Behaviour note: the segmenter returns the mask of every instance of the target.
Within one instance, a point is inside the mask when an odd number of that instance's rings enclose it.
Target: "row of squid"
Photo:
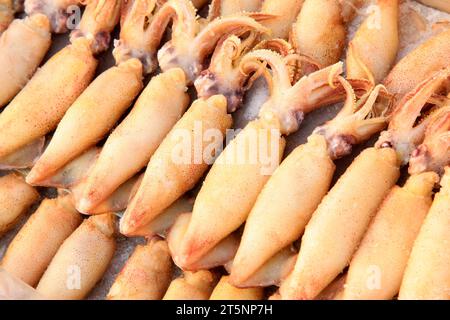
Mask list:
[[[109,299],[262,299],[265,287],[280,287],[271,299],[313,299],[323,297],[349,299],[450,299],[449,241],[450,213],[450,116],[450,30],[440,31],[411,52],[394,66],[399,46],[399,0],[376,0],[346,50],[346,78],[340,60],[346,46],[348,25],[366,2],[330,0],[242,1],[212,0],[207,18],[199,17],[197,11],[208,1],[170,0],[88,0],[78,26],[70,33],[70,43],[37,69],[51,44],[51,33],[67,32],[67,8],[79,2],[75,0],[25,0],[26,18],[13,20],[0,37],[0,106],[0,169],[15,171],[0,178],[0,234],[10,230],[40,197],[34,186],[58,188],[58,197],[43,200],[12,241],[0,263],[5,272],[35,288],[39,296],[57,299],[78,299],[85,298],[103,276],[115,253],[117,232],[129,237],[144,236],[149,242],[136,248],[109,291]],[[189,131],[193,138],[213,128],[224,135],[233,125],[232,115],[243,103],[245,93],[260,76],[269,86],[269,97],[260,107],[259,114],[217,155],[199,161],[175,162],[172,156],[180,145],[178,130]],[[306,141],[284,158],[285,137],[298,131],[306,114],[339,101],[344,105],[335,118],[316,128]],[[381,132],[375,145],[362,151],[332,187],[336,160],[351,154],[354,146]],[[98,54],[110,47],[110,34],[120,20],[120,36],[114,43],[115,65],[94,78]],[[240,162],[237,154],[249,155],[255,147],[278,159],[268,171],[263,160]],[[183,196],[206,176],[192,207],[180,214],[180,206],[186,206]],[[397,185],[401,169],[408,166],[409,178],[403,186]],[[80,275],[76,289],[67,284],[72,270]],[[172,281],[174,264],[183,270],[183,276]],[[152,77],[144,88],[143,78],[159,68],[162,72]],[[187,88],[194,85],[198,97],[192,103]],[[223,266],[229,275],[219,277],[214,268]],[[218,138],[211,144],[218,149],[224,142]],[[201,155],[207,153],[211,145],[203,143]]]

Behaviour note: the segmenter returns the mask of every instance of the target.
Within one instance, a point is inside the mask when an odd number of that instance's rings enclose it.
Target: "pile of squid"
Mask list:
[[[142,237],[108,291],[106,299],[178,300],[345,299],[450,299],[450,114],[450,30],[443,27],[397,62],[400,41],[399,20],[401,0],[27,0],[0,0],[0,236],[17,231],[0,261],[0,298],[61,299],[85,299],[103,278],[117,252],[117,242]],[[334,104],[342,106],[336,115],[313,130],[306,141],[287,152],[287,138],[298,131],[310,113]],[[258,115],[238,131],[233,117],[251,96],[245,94],[262,83],[268,88],[267,98],[258,105]],[[54,34],[70,32],[70,43],[46,60]],[[96,73],[101,55],[111,47],[115,65]],[[340,158],[355,157],[343,173],[335,173]],[[450,13],[447,1],[419,1]],[[349,40],[350,22],[362,14],[362,22]],[[75,11],[82,15],[74,24]]]

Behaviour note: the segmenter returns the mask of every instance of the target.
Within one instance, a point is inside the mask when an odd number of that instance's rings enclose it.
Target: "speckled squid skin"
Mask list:
[[[311,58],[318,62],[321,68],[334,64],[339,61],[344,49],[346,38],[346,26],[342,14],[342,6],[338,0],[305,0],[297,20],[292,27],[291,39],[298,52]]]
[[[239,288],[235,287],[229,283],[229,276],[222,276],[219,282],[214,289],[209,299],[212,300],[263,300],[264,291],[264,287],[246,288]]]
[[[388,91],[400,97],[414,89],[419,83],[428,78],[436,72],[441,69],[449,66],[450,56],[450,30],[446,30],[429,39],[398,62],[383,82]]]
[[[322,200],[306,227],[297,261],[294,269],[288,280],[284,282],[280,289],[283,299],[313,299],[330,283],[337,277],[348,264],[360,241],[371,219],[385,196],[396,182],[400,174],[400,164],[395,151],[389,148],[382,149],[370,148],[365,150],[357,157],[335,185]]]
[[[35,213],[33,213],[25,224],[19,231],[9,246],[0,264],[5,269],[12,274],[31,286],[36,285],[60,246],[69,235],[75,230],[82,220],[81,216],[73,207],[68,198],[57,198],[55,199],[44,199]]]
[[[37,71],[33,77],[14,99],[9,104],[0,115],[0,130],[2,134],[2,140],[0,144],[0,157],[10,154],[27,144],[55,129],[65,112],[88,85],[92,79],[97,65],[97,61],[92,54],[88,41],[83,38],[79,38],[71,45],[63,49],[56,54],[41,68]]]
[[[0,88],[0,107],[5,106],[25,85],[33,74],[44,57],[50,46],[51,42],[50,26],[48,20],[44,15],[37,14],[30,17],[14,20],[7,30],[0,37],[0,80],[2,84]]]
[[[168,232],[167,239],[171,255],[174,262],[180,269],[187,271],[195,271],[215,268],[215,267],[227,265],[233,260],[239,245],[240,238],[237,233],[233,233],[222,240],[211,250],[204,256],[193,264],[187,265],[183,265],[180,259],[180,251],[183,240],[191,219],[192,213],[181,213],[176,219]]]
[[[208,300],[217,282],[217,276],[210,271],[206,270],[202,270],[197,272],[184,272],[183,276],[172,281],[168,289],[163,298],[163,300]]]
[[[357,31],[353,39],[350,41],[346,59],[347,67],[347,77],[350,79],[365,79],[374,84],[378,84],[386,77],[395,61],[399,46],[399,0],[378,0],[375,5],[374,10],[366,19]]]
[[[77,206],[82,212],[88,212],[93,209],[110,195],[123,183],[144,168],[167,134],[181,117],[189,104],[189,97],[186,91],[186,77],[181,69],[175,68],[154,77],[140,95],[135,105],[129,114],[111,134],[105,143],[96,162],[89,175]],[[134,153],[133,157],[128,156]]]
[[[436,195],[429,212],[421,228],[413,247],[402,282],[399,295],[399,300],[446,300],[450,299],[450,271],[449,267],[450,263],[450,253],[448,249],[449,240],[450,216],[450,167],[446,167],[444,175],[441,180],[441,189]]]
[[[342,298],[352,300],[356,299],[369,300],[393,299],[397,295],[408,259],[415,240],[432,203],[432,191],[439,178],[435,172],[427,172],[410,177],[404,187],[394,186],[381,205],[350,263]],[[377,277],[371,282],[371,276]]]
[[[107,300],[161,300],[170,284],[174,270],[168,247],[167,242],[161,239],[155,238],[151,238],[146,245],[138,245],[115,280],[107,296]]]
[[[18,175],[11,173],[0,178],[0,237],[14,226],[15,226],[18,221],[27,211],[31,206],[34,203],[39,199],[39,192],[29,185]]]
[[[106,135],[130,106],[143,87],[142,76],[142,64],[136,59],[131,59],[100,74],[81,94],[74,102],[64,115],[57,127],[50,142],[42,155],[27,176],[27,183],[38,185],[40,181],[49,177],[66,164],[94,145]]]
[[[280,38],[287,39],[291,31],[292,25],[295,21],[302,7],[304,0],[286,0],[282,1],[276,0],[265,0],[262,5],[261,12],[271,14],[278,17],[264,23],[265,26],[271,30],[270,38]]]
[[[209,167],[204,158],[198,163],[191,161],[187,163],[175,163],[173,159],[174,148],[180,148],[180,140],[176,133],[181,131],[192,132],[192,139],[182,140],[190,144],[187,148],[194,148],[192,142],[195,135],[201,134],[201,132],[194,133],[195,123],[202,123],[202,132],[211,129],[219,130],[225,138],[225,131],[232,126],[232,117],[227,114],[226,97],[219,95],[204,99],[196,100],[188,110],[172,129],[155,152],[148,165],[142,182],[135,196],[129,204],[121,220],[120,231],[126,235],[139,235],[139,230],[156,218],[165,209],[186,192],[194,187]],[[223,143],[215,140],[214,145]],[[202,148],[206,148],[206,144],[202,144]]]
[[[75,300],[84,298],[93,288],[102,277],[111,261],[116,248],[115,235],[115,215],[111,213],[93,216],[85,220],[61,245],[39,282],[36,288],[38,292],[48,299]],[[72,283],[70,278],[71,274],[74,278]]]
[[[328,153],[325,137],[314,135],[309,138],[307,143],[295,149],[277,169],[259,194],[255,204],[248,217],[239,249],[234,260],[231,275],[232,281],[236,285],[245,281],[263,265],[269,259],[280,250],[297,240],[302,233],[312,214],[329,189],[335,168],[334,164]]]
[[[246,284],[254,273],[260,273],[271,258],[281,250],[287,247],[300,238],[314,211],[329,189],[335,169],[333,161],[351,153],[354,145],[361,143],[385,127],[387,118],[383,115],[390,105],[377,100],[380,94],[384,89],[379,85],[359,99],[355,101],[355,93],[350,84],[341,77],[337,77],[347,92],[346,102],[338,114],[331,120],[316,128],[309,137],[307,143],[301,145],[296,148],[287,156],[268,181],[259,195],[246,222],[241,244],[233,263],[231,274],[231,280],[234,285],[240,286]],[[374,105],[380,112],[374,112]]]
[[[197,197],[195,202],[191,221],[185,235],[180,252],[180,259],[181,263],[189,265],[200,259],[223,239],[234,231],[245,221],[261,190],[273,171],[278,165],[281,160],[286,142],[278,130],[267,125],[266,121],[256,120],[249,123],[227,146],[217,159],[209,172]],[[259,156],[256,162],[250,161],[252,147],[255,142],[257,151],[265,154],[276,163],[273,168],[268,168],[267,172],[263,172],[265,165]],[[244,161],[240,161],[241,155],[244,155]],[[275,135],[271,129],[275,129]],[[256,136],[257,140],[251,139]],[[276,146],[274,150],[271,146]]]

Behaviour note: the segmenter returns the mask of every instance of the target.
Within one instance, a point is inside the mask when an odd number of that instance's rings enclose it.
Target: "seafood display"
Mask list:
[[[450,300],[449,244],[450,208],[450,6],[442,0],[0,0],[0,299],[65,300],[99,299],[116,300],[371,300]]]

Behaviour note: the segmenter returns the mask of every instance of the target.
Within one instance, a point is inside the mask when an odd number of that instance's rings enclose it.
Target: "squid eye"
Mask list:
[[[387,142],[383,142],[380,147],[383,148],[393,148],[393,144],[389,141],[385,141]]]

